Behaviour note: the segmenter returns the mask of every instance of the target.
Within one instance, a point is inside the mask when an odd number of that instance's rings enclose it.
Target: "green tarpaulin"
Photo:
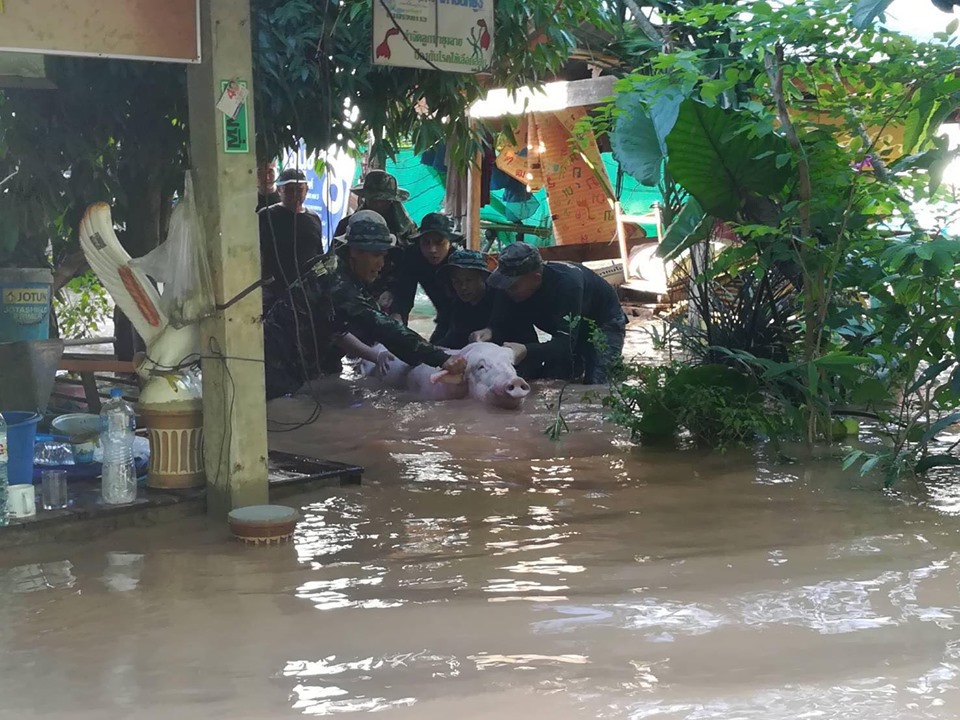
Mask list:
[[[416,155],[410,150],[402,150],[394,161],[387,161],[386,170],[397,177],[399,185],[410,192],[410,199],[404,203],[411,217],[418,223],[426,213],[441,211],[445,192],[443,175],[432,167],[421,162],[420,156]],[[509,224],[521,219],[525,225],[546,230],[546,237],[540,238],[529,234],[524,237],[527,241],[542,245],[553,245],[553,239],[549,233],[550,221],[545,189],[534,193],[532,200],[522,205],[504,202],[504,190],[494,190],[491,194],[491,203],[481,209],[481,221],[485,223]],[[660,200],[658,190],[639,185],[631,176],[625,175],[620,199],[625,214],[640,215],[650,212],[653,204]],[[603,153],[603,160],[612,185],[616,184],[617,164],[610,153]],[[516,237],[515,233],[499,233],[498,238],[504,243],[512,242]],[[656,229],[654,225],[643,225],[649,237],[655,237]]]

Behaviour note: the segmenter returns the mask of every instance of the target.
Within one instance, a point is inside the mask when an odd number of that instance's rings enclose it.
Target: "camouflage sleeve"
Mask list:
[[[382,343],[392,353],[401,360],[411,365],[425,364],[437,367],[441,366],[449,357],[444,351],[428,342],[416,333],[387,315],[380,310],[373,299],[346,281],[338,284],[334,292],[334,300],[335,310],[342,324],[355,333]]]

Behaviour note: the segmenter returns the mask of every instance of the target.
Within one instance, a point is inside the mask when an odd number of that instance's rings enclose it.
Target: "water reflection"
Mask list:
[[[416,697],[386,697],[379,693],[408,676],[426,675],[439,680],[457,677],[460,673],[460,661],[454,657],[422,652],[367,657],[353,660],[340,660],[334,655],[315,661],[300,660],[287,662],[282,674],[297,681],[292,690],[295,697],[293,708],[309,715],[327,715],[351,712],[366,713],[415,705]]]
[[[537,403],[510,417],[469,408],[404,404],[386,395],[372,395],[349,411],[324,413],[315,425],[277,437],[277,449],[360,462],[368,469],[363,487],[318,492],[303,499],[293,548],[249,548],[228,542],[224,527],[205,520],[115,534],[68,549],[49,547],[0,554],[0,682],[5,714],[15,718],[229,717],[235,720],[388,711],[384,717],[421,720],[525,717],[684,720],[954,718],[960,710],[960,539],[956,524],[960,493],[942,477],[918,498],[910,487],[894,498],[853,482],[826,463],[779,465],[761,451],[721,454],[651,452],[622,446],[591,403],[572,402],[574,432],[557,444],[542,435],[552,415]],[[303,419],[303,405],[291,404],[291,419]]]
[[[12,593],[30,593],[61,589],[73,588],[77,580],[73,573],[73,564],[69,561],[62,561],[23,565],[11,568],[3,572],[0,576],[0,590],[3,594]]]
[[[678,635],[696,636],[708,633],[730,622],[730,619],[708,608],[695,603],[687,603],[650,597],[636,604],[620,604],[615,606],[622,618],[621,622],[624,627],[643,631],[648,640],[655,642],[670,642]]]
[[[497,654],[482,654],[467,657],[475,663],[478,670],[482,670],[501,667],[507,667],[520,670],[529,670],[539,666],[545,666],[566,664],[573,665],[587,665],[590,661],[587,656],[572,654],[554,656],[531,654],[503,655]]]
[[[343,497],[332,497],[324,501],[307,506],[302,509],[302,520],[298,523],[294,538],[294,544],[299,558],[302,562],[336,554],[350,548],[359,537],[359,530],[362,508]]]
[[[395,453],[391,456],[402,466],[401,477],[405,480],[426,483],[434,482],[449,483],[462,483],[471,480],[459,468],[455,459],[451,454],[440,451],[425,450],[418,453]]]
[[[111,592],[129,592],[134,590],[138,587],[144,564],[144,555],[136,553],[110,552],[107,555],[107,567],[101,579],[104,584]]]

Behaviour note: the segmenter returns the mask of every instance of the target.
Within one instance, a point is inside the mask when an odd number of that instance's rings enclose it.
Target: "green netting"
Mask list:
[[[432,167],[422,163],[419,156],[415,155],[412,150],[402,150],[395,160],[387,162],[386,170],[396,177],[400,186],[410,192],[410,199],[403,204],[413,219],[419,222],[426,213],[441,211],[445,193],[442,175]],[[545,189],[534,193],[531,203],[522,207],[517,204],[504,202],[504,190],[494,190],[491,194],[491,203],[480,210],[482,223],[509,224],[522,221],[525,225],[540,229],[544,237],[527,234],[524,240],[539,245],[554,245],[550,229],[551,225]],[[638,215],[648,213],[656,202],[661,201],[657,189],[642,186],[629,175],[625,175],[620,200],[625,213]],[[612,185],[616,178],[617,164],[610,153],[604,153],[602,157]],[[515,232],[502,232],[497,234],[501,243],[508,244],[516,238]],[[643,225],[648,236],[654,237],[656,233],[655,225]]]

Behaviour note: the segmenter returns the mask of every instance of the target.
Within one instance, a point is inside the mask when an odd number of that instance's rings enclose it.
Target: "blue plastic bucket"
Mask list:
[[[51,271],[40,269],[27,269],[5,268],[0,270],[0,342],[12,342],[24,340],[46,340],[49,336],[49,319],[53,277]]]
[[[39,413],[3,411],[2,414],[7,425],[8,473],[8,484],[31,484],[33,480],[33,471],[37,425],[41,418]]]

